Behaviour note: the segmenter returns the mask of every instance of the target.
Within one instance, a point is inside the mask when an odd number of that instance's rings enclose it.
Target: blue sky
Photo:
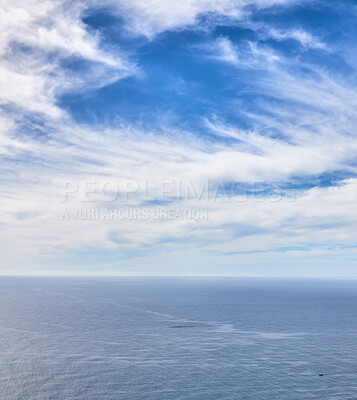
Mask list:
[[[356,154],[357,58],[355,50],[357,6],[354,1],[300,0],[185,0],[176,3],[160,0],[51,1],[15,0],[1,4],[2,24],[0,31],[0,127],[1,207],[0,274],[231,275],[266,276],[357,277],[357,163]],[[204,214],[205,218],[193,218],[193,209]],[[108,212],[121,214],[108,219]]]

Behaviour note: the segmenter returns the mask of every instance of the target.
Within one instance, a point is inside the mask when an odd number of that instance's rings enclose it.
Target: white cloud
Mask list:
[[[322,42],[319,38],[309,32],[304,30],[301,28],[291,28],[285,29],[281,28],[277,28],[266,22],[260,22],[254,21],[250,19],[245,19],[239,22],[239,26],[244,28],[249,29],[257,33],[262,40],[273,39],[277,41],[294,40],[304,47],[314,49],[322,49],[327,50],[326,44]]]
[[[234,66],[237,66],[239,63],[238,50],[229,39],[222,37],[213,42],[208,47],[207,45],[207,50],[211,53],[213,53],[212,57],[220,61],[225,62]]]
[[[326,49],[326,45],[320,42],[320,40],[309,33],[300,29],[293,29],[285,31],[281,31],[271,28],[267,28],[267,34],[268,36],[279,41],[290,39],[294,39],[301,43],[305,47],[317,49]]]
[[[259,202],[218,199],[213,202],[193,204],[185,201],[173,203],[178,207],[208,207],[209,221],[138,221],[134,220],[114,221],[60,221],[64,210],[109,206],[99,201],[93,204],[83,203],[80,196],[70,196],[68,203],[60,203],[58,181],[96,182],[96,187],[102,187],[105,182],[115,182],[124,185],[130,180],[141,182],[147,180],[154,186],[153,195],[159,194],[163,182],[191,180],[197,187],[206,181],[278,181],[294,175],[318,174],[340,168],[357,151],[355,139],[342,138],[336,133],[328,135],[320,134],[308,141],[302,140],[309,132],[297,124],[289,128],[295,141],[290,143],[269,137],[258,132],[246,132],[208,121],[208,127],[217,134],[237,138],[237,145],[228,145],[207,143],[185,133],[186,143],[181,143],[182,133],[166,131],[166,137],[136,130],[86,129],[75,124],[61,125],[61,137],[41,142],[28,138],[22,141],[21,146],[16,146],[16,137],[11,137],[11,123],[5,120],[3,128],[8,142],[8,156],[18,160],[36,157],[36,163],[21,162],[9,176],[7,197],[1,200],[3,232],[1,239],[3,257],[12,258],[19,239],[22,244],[21,257],[53,257],[83,248],[98,248],[110,252],[120,248],[123,254],[148,246],[162,250],[159,242],[169,237],[178,239],[178,244],[170,244],[172,251],[183,251],[180,239],[189,238],[193,248],[186,245],[186,250],[194,253],[197,242],[204,251],[214,250],[231,260],[230,252],[264,251],[270,252],[277,248],[302,246],[310,242],[317,246],[354,244],[356,180],[345,181],[343,186],[321,189],[313,189],[302,193],[295,202]],[[141,198],[134,195],[129,203],[133,207],[140,206]],[[128,203],[118,202],[114,207],[125,207]],[[117,243],[111,239],[113,235],[118,238]]]
[[[77,89],[81,87],[99,86],[132,73],[134,69],[121,55],[111,55],[104,52],[100,49],[99,38],[88,33],[81,20],[82,4],[77,2],[44,0],[40,2],[33,0],[2,1],[0,8],[0,17],[2,22],[0,28],[0,104],[20,107],[22,111],[37,112],[46,114],[50,117],[58,117],[64,113],[57,107],[56,102],[58,95],[69,89]],[[75,57],[90,61],[96,64],[96,71],[87,70],[85,74],[80,74],[64,72],[62,62],[70,57]]]
[[[132,32],[136,34],[141,34],[151,38],[157,34],[165,31],[183,28],[188,26],[192,26],[197,22],[197,18],[205,14],[209,16],[220,17],[236,20],[241,18],[245,15],[247,6],[254,6],[260,8],[265,8],[277,5],[287,5],[296,2],[296,0],[183,0],[175,2],[169,2],[165,0],[134,0],[129,2],[124,0],[105,0],[105,4],[117,9],[118,13],[125,18],[127,28]]]
[[[237,110],[248,115],[256,128],[245,132],[218,120],[206,120],[206,128],[213,134],[234,140],[228,144],[224,142],[212,143],[189,132],[183,132],[168,125],[159,132],[141,131],[132,127],[112,129],[102,126],[87,127],[76,124],[57,104],[58,96],[65,91],[102,85],[135,72],[135,67],[129,64],[122,54],[103,52],[98,37],[87,32],[81,20],[82,6],[90,3],[15,0],[3,2],[0,32],[0,102],[10,111],[0,114],[0,151],[7,161],[0,167],[7,189],[0,201],[1,216],[0,253],[5,266],[12,262],[23,265],[64,256],[83,249],[98,249],[110,252],[120,250],[123,256],[130,256],[141,251],[147,251],[146,265],[164,259],[168,249],[173,263],[212,263],[212,253],[218,256],[213,263],[262,262],[268,257],[273,262],[305,259],[307,253],[317,255],[346,254],[345,249],[333,251],[327,247],[355,246],[357,180],[344,180],[341,186],[303,190],[295,202],[259,202],[218,199],[214,202],[194,204],[209,209],[209,219],[205,221],[110,221],[61,221],[65,209],[87,208],[103,206],[102,202],[84,205],[79,196],[72,196],[68,203],[60,203],[58,183],[65,181],[87,182],[95,180],[99,186],[112,181],[125,185],[129,181],[149,181],[153,184],[152,201],[164,182],[189,180],[198,186],[208,181],[279,181],[296,176],[328,173],[338,169],[356,172],[352,160],[357,152],[355,108],[357,104],[356,89],[348,82],[337,82],[323,70],[306,64],[314,77],[294,74],[291,67],[293,62],[254,42],[242,49],[226,38],[217,39],[212,47],[215,57],[236,67],[260,71],[252,85],[257,93],[256,108],[265,112]],[[181,28],[194,23],[202,13],[213,13],[230,18],[241,18],[247,4],[262,7],[290,2],[277,0],[265,1],[187,0],[175,3],[157,0],[126,2],[119,0],[109,3],[125,16],[130,31],[151,37],[165,30]],[[305,46],[320,48],[317,39],[303,31],[269,31],[278,41],[293,37]],[[62,68],[63,58],[77,57],[91,62],[92,67],[83,75]],[[51,134],[31,135],[26,131],[32,124],[22,125],[21,117],[41,114],[42,132]],[[306,247],[306,243],[318,247],[314,254],[289,249],[283,259],[278,248]],[[134,195],[128,204],[139,207],[142,198]],[[180,207],[192,207],[192,203],[181,201],[173,204]],[[264,256],[243,254],[257,251],[264,252]],[[265,96],[271,100],[259,100],[259,95]],[[171,237],[173,242],[161,243]],[[153,248],[157,255],[150,253]]]
[[[56,182],[68,180],[83,182],[95,180],[99,186],[107,182],[118,182],[124,184],[129,180],[141,182],[148,180],[154,185],[153,195],[160,193],[160,185],[173,179],[185,182],[189,179],[198,186],[206,181],[279,181],[294,176],[324,173],[338,169],[346,169],[346,164],[356,155],[357,143],[351,129],[355,125],[350,109],[355,100],[352,90],[326,78],[312,86],[310,80],[288,74],[285,63],[278,63],[271,69],[269,61],[265,61],[270,74],[258,83],[261,91],[268,90],[270,94],[307,104],[309,109],[297,107],[293,112],[284,106],[269,109],[269,104],[262,104],[272,116],[250,115],[257,123],[256,131],[243,131],[219,122],[207,121],[207,127],[216,134],[235,139],[235,144],[212,143],[199,139],[187,132],[180,132],[166,126],[164,137],[156,132],[147,132],[129,128],[116,130],[100,127],[85,128],[68,121],[52,122],[48,129],[56,133],[53,138],[39,141],[30,136],[19,136],[18,129],[12,120],[4,117],[2,125],[2,135],[6,157],[17,161],[11,173],[6,171],[8,194],[1,201],[3,232],[1,238],[2,254],[9,262],[20,239],[22,244],[21,257],[55,257],[83,248],[99,248],[109,252],[118,249],[124,254],[146,246],[166,249],[157,243],[168,237],[177,238],[178,244],[171,243],[170,251],[183,253],[180,239],[189,238],[193,247],[185,250],[194,253],[198,242],[205,251],[213,250],[222,255],[222,259],[233,260],[240,256],[225,253],[257,251],[272,252],[275,248],[303,246],[307,243],[314,243],[318,247],[354,244],[354,228],[356,180],[345,181],[343,186],[302,192],[296,202],[229,202],[218,198],[216,202],[197,205],[209,208],[209,220],[200,222],[190,221],[148,221],[144,223],[135,220],[106,222],[100,221],[60,221],[65,208],[73,209],[93,206],[82,203],[80,198],[75,196],[66,204],[61,203]],[[282,138],[271,137],[263,131],[270,127],[279,131]],[[142,199],[134,196],[130,204],[137,207]],[[174,206],[192,207],[192,203],[182,201]],[[294,260],[307,254],[294,252]],[[116,243],[110,237],[114,234],[120,240]],[[325,109],[331,113],[331,118],[326,118]],[[26,159],[35,159],[36,163],[28,163]],[[95,202],[94,207],[104,206]],[[279,75],[281,84],[276,83]],[[184,135],[186,142],[180,140]]]

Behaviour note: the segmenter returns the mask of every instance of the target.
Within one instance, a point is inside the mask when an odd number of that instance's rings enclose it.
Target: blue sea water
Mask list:
[[[357,400],[357,282],[338,281],[188,278],[8,278],[0,278],[0,400],[60,400],[64,399],[99,400],[163,400],[168,399],[231,400],[287,400],[326,399]]]

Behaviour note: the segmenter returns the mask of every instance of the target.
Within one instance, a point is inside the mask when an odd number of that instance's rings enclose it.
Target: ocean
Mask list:
[[[207,400],[305,400],[309,399],[340,400],[357,400],[357,282],[322,280],[212,278],[90,278],[1,277],[0,282],[0,400],[166,400],[188,399]]]

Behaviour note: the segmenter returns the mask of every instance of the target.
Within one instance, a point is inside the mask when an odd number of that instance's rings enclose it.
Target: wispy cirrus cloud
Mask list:
[[[237,66],[239,62],[238,50],[231,41],[227,38],[222,37],[217,39],[212,43],[207,46],[207,49],[213,58],[232,65]]]
[[[11,267],[23,271],[37,264],[40,271],[53,262],[63,268],[80,253],[82,258],[78,271],[98,253],[106,273],[123,267],[123,261],[135,270],[141,264],[149,265],[155,274],[155,264],[164,265],[168,252],[178,273],[187,263],[199,268],[205,262],[210,270],[222,264],[251,266],[255,263],[271,266],[275,263],[305,264],[308,257],[339,257],[351,264],[354,255],[346,249],[355,247],[356,161],[355,109],[357,104],[354,79],[325,69],[324,61],[305,58],[306,50],[321,53],[328,47],[315,35],[295,26],[284,29],[269,24],[251,25],[251,14],[276,5],[275,13],[294,3],[289,1],[186,1],[175,4],[160,1],[106,2],[102,4],[111,15],[120,16],[127,32],[147,37],[145,50],[133,48],[131,60],[118,46],[103,45],[104,33],[88,28],[81,18],[89,11],[95,13],[98,6],[90,2],[46,2],[6,2],[2,8],[4,20],[0,42],[0,99],[3,109],[0,115],[0,148],[3,185],[1,204],[1,255],[6,272]],[[196,118],[181,126],[168,118],[153,126],[128,123],[121,109],[134,87],[126,77],[135,75],[138,69],[149,70],[151,59],[143,57],[138,63],[140,53],[157,55],[164,41],[156,40],[157,34],[175,30],[178,36],[183,27],[196,33],[201,27],[202,15],[227,27],[226,31],[203,33],[195,55],[186,61],[175,52],[170,66],[186,62],[179,79],[196,90],[195,95],[207,108],[198,108]],[[208,181],[216,188],[219,184],[263,182],[268,185],[277,182],[283,186],[295,178],[306,184],[297,188],[295,201],[270,199],[255,201],[250,194],[232,193],[228,196],[220,192],[210,200],[192,202],[169,193],[167,202],[162,202],[163,185],[170,187],[173,181],[201,187]],[[163,208],[206,208],[210,214],[207,220],[124,219],[119,221],[61,219],[66,210],[110,208],[153,209],[159,204]],[[96,109],[91,120],[79,122],[70,106],[61,100],[63,93],[80,93],[84,96],[97,96],[98,104],[112,105],[118,92],[125,90],[127,96],[119,101],[115,110],[120,116],[118,124],[96,121]],[[127,200],[106,201],[117,183],[124,191],[134,184]],[[332,174],[340,170],[339,181],[322,186],[309,184],[315,177]],[[145,94],[149,98],[161,90],[167,95],[165,77],[162,73]],[[208,89],[218,76],[221,80],[225,101],[223,106]],[[254,35],[246,38],[232,35],[232,26],[238,30],[245,23]],[[83,201],[84,186],[98,189],[94,202]],[[66,202],[61,201],[66,182],[79,188],[70,193]],[[186,78],[195,61],[201,67],[193,82]],[[149,195],[135,189],[135,183],[150,183]],[[181,51],[192,55],[192,44],[182,39]],[[293,51],[286,52],[278,46],[292,40]],[[239,116],[244,124],[226,116],[226,106],[232,116]],[[177,96],[194,105],[193,96],[186,99],[181,90]],[[214,72],[219,69],[220,75],[208,75],[207,62]],[[172,99],[173,105],[173,114],[181,112]],[[127,86],[111,85],[124,80]],[[168,57],[170,46],[161,50]],[[109,94],[97,88],[110,87]],[[140,78],[143,86],[150,75]],[[138,95],[135,100],[139,107],[141,99]],[[207,73],[207,80],[198,80]],[[21,242],[21,252],[16,251]]]
[[[101,6],[110,7],[125,18],[125,25],[130,32],[152,38],[159,33],[171,30],[180,29],[187,27],[196,28],[200,28],[199,19],[203,15],[218,22],[227,21],[236,21],[241,19],[249,13],[251,6],[260,9],[275,6],[286,6],[298,2],[298,0],[210,0],[203,1],[199,0],[185,0],[178,2],[172,3],[162,0],[137,0],[129,2],[122,0],[106,0]],[[97,4],[89,3],[94,6]]]
[[[17,0],[2,2],[0,10],[2,22],[0,29],[0,101],[3,106],[11,106],[26,111],[47,114],[50,118],[59,117],[64,112],[56,104],[60,94],[66,91],[101,86],[133,73],[136,69],[120,54],[109,54],[101,49],[99,37],[88,32],[81,18],[83,7],[82,2],[71,2],[63,0],[56,2],[48,0],[42,2]],[[74,68],[68,68],[76,59],[90,61],[86,69],[78,71]]]

